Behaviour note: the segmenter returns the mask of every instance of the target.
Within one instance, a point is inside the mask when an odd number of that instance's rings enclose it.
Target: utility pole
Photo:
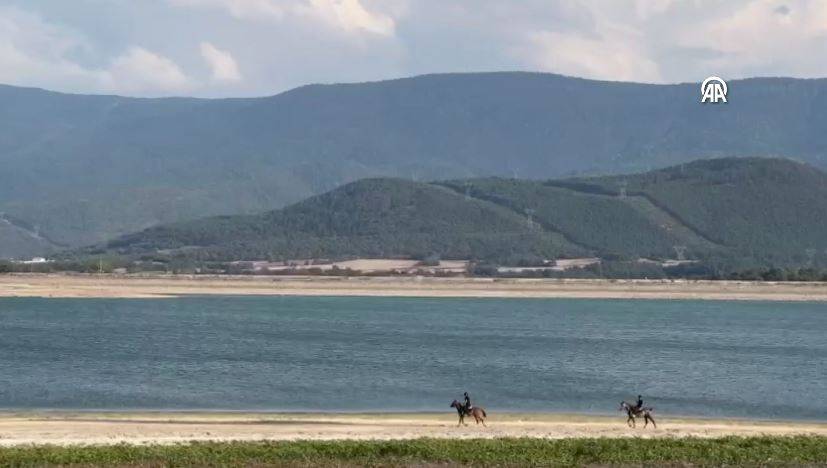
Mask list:
[[[535,224],[534,226],[533,216],[535,212],[535,210],[531,208],[528,208],[524,210],[526,215],[527,215],[527,223],[529,227],[530,228],[534,228]]]

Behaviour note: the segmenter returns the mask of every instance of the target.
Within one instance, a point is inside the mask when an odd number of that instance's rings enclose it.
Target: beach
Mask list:
[[[687,299],[773,301],[827,301],[827,282],[758,282],[736,281],[646,280],[529,279],[519,279],[448,277],[396,277],[251,276],[179,275],[38,274],[0,274],[0,297],[111,298],[155,298],[192,295],[328,296],[438,297],[557,298],[630,299]]]
[[[193,441],[282,441],[305,440],[397,440],[423,438],[464,439],[519,437],[555,439],[593,437],[618,438],[673,438],[690,437],[713,438],[728,436],[783,436],[804,435],[827,436],[827,424],[810,422],[693,419],[655,415],[659,427],[643,428],[642,419],[635,428],[626,427],[624,415],[602,416],[559,414],[500,414],[489,410],[488,427],[472,423],[458,428],[456,415],[447,411],[440,414],[431,413],[317,414],[156,412],[116,413],[69,413],[65,412],[9,413],[0,414],[0,446],[40,445],[169,444]]]

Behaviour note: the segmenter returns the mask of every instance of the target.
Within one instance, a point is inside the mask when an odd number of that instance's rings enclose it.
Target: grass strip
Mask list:
[[[796,436],[792,437],[728,437],[712,439],[689,438],[671,439],[625,439],[587,438],[552,440],[528,438],[476,439],[471,440],[425,439],[390,441],[303,441],[281,442],[198,442],[174,445],[48,446],[27,446],[0,448],[0,466],[326,466],[406,466],[410,465],[539,466],[626,465],[654,464],[703,466],[810,465],[827,465],[827,437]]]

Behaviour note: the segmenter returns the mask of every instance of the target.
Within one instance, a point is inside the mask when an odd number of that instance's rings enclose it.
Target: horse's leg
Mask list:
[[[647,415],[648,419],[652,422],[654,428],[657,428],[655,421],[653,417],[650,416],[652,415]]]
[[[478,424],[482,423],[482,425],[487,427],[485,423],[484,417],[482,413],[475,413],[475,415],[476,423]]]

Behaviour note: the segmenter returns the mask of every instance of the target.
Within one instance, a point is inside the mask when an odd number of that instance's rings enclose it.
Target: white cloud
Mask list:
[[[110,84],[112,90],[116,92],[136,93],[149,92],[160,90],[167,92],[183,91],[191,88],[192,84],[176,63],[165,57],[140,47],[133,47],[124,54],[116,58],[105,72],[107,80]]]
[[[721,14],[699,24],[686,24],[674,33],[673,42],[684,47],[699,47],[716,51],[717,55],[699,61],[695,66],[700,66],[731,77],[742,77],[757,74],[791,75],[805,77],[821,77],[827,75],[827,63],[823,58],[824,46],[827,39],[827,1],[801,1],[753,0],[736,9]]]
[[[646,8],[640,7],[641,1],[635,0],[626,8],[600,9],[586,3],[582,8],[591,13],[591,29],[567,30],[563,29],[531,31],[525,35],[526,40],[514,50],[532,65],[542,70],[569,75],[603,80],[658,82],[663,80],[658,65],[649,55],[646,35],[635,23],[650,18],[666,8],[668,2],[649,3]]]
[[[633,0],[631,8],[633,9],[636,19],[641,20],[646,20],[664,12],[668,10],[668,8],[675,4],[675,0]]]
[[[37,16],[13,7],[0,7],[0,82],[28,86],[41,86],[46,87],[53,83],[55,77],[60,77],[71,86],[85,82],[100,80],[103,74],[84,68],[65,57],[73,52],[88,46],[82,37],[69,31],[62,30],[44,22]]]
[[[174,5],[182,6],[222,8],[238,19],[259,21],[263,20],[282,21],[291,18],[308,18],[348,33],[368,33],[384,36],[393,36],[397,22],[391,16],[367,9],[359,0],[168,0]]]
[[[530,35],[529,39],[533,50],[528,58],[531,64],[538,69],[573,76],[604,80],[658,82],[662,79],[657,64],[642,54],[633,41],[616,40],[616,37],[600,38],[582,37],[578,35],[553,32],[538,32]]]
[[[242,76],[239,70],[237,63],[233,57],[229,52],[220,50],[208,42],[201,42],[200,47],[201,55],[211,68],[213,80],[219,82],[237,82],[242,80]]]
[[[0,9],[0,82],[25,86],[35,86],[68,91],[138,94],[165,94],[191,90],[194,84],[172,60],[140,47],[132,47],[103,66],[91,66],[80,63],[74,58],[78,52],[93,48],[85,38],[73,31],[44,22],[40,17],[12,7]]]
[[[529,20],[523,26],[522,41],[517,31],[510,37],[512,56],[530,66],[548,71],[600,79],[655,82],[695,81],[714,74],[729,78],[765,76],[827,77],[827,62],[822,57],[827,34],[827,2],[815,0],[748,0],[724,2],[688,2],[669,0],[621,0],[610,2],[593,2],[582,0],[566,3],[566,10],[578,9],[589,13],[590,21],[573,28],[566,24],[541,25]]]
[[[285,12],[285,8],[284,4],[289,2],[274,0],[169,0],[173,5],[184,6],[206,7],[221,8],[226,9],[234,18],[249,20],[274,19],[281,20],[284,16]]]
[[[393,18],[385,15],[369,11],[357,0],[308,0],[307,5],[297,5],[295,12],[303,13],[320,19],[331,25],[338,27],[349,32],[362,31],[384,36],[392,36],[395,31],[395,22]]]

